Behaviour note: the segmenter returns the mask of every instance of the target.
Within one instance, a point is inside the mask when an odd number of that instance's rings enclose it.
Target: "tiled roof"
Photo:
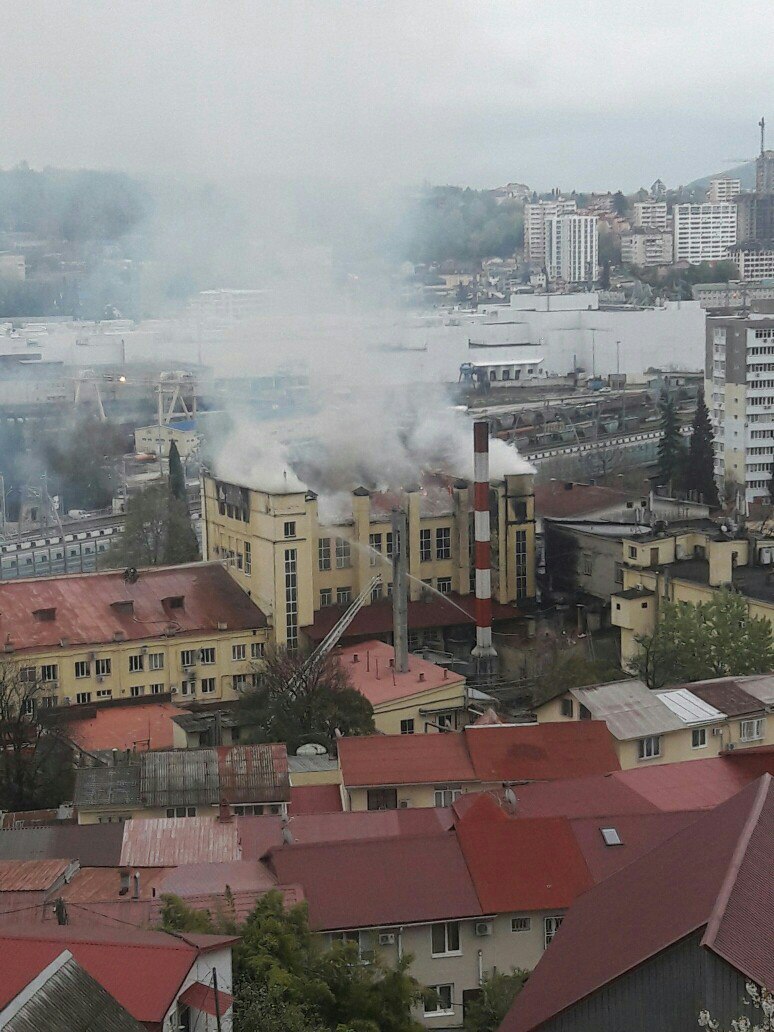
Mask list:
[[[394,661],[394,647],[376,639],[338,649],[336,654],[352,682],[353,687],[366,697],[374,707],[387,703],[443,688],[463,687],[466,679],[461,675],[450,671],[415,655],[408,655],[408,668],[406,672],[397,672],[391,665]]]
[[[774,883],[769,875],[774,863],[774,791],[768,774],[672,837],[577,899],[550,949],[545,953],[501,1026],[501,1032],[528,1032],[690,934],[706,927],[703,942],[755,983],[765,985],[774,983],[774,954],[771,949],[770,925],[774,917]]]
[[[389,838],[399,836],[420,836],[445,835],[454,825],[451,808],[420,807],[403,809],[370,811],[349,811],[337,814],[302,815],[291,819],[288,826],[292,841],[298,844]]]
[[[266,617],[220,564],[195,564],[186,566],[141,570],[137,582],[130,583],[117,571],[27,580],[0,582],[0,632],[4,641],[20,653],[45,647],[58,647],[63,640],[69,645],[97,645],[120,640],[146,640],[161,637],[168,628],[178,635],[217,631],[220,623],[232,630],[246,630],[266,627]],[[173,600],[182,599],[182,605],[176,606]]]
[[[479,916],[482,911],[459,845],[454,835],[431,835],[327,844],[285,846],[272,851],[270,863],[280,883],[302,884],[308,904],[310,925],[314,930],[333,930],[349,928],[391,926],[411,922],[437,921]]]
[[[477,777],[470,759],[463,732],[421,735],[364,736],[339,739],[338,751],[343,783],[348,787],[443,782],[449,781],[462,782],[476,781]]]
[[[604,773],[620,770],[620,764],[606,725],[600,721],[579,721],[518,725],[479,725],[465,728],[464,735],[477,778],[484,782],[495,781],[548,780]]]

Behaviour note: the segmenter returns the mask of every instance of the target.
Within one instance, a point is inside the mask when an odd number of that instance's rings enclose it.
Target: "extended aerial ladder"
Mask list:
[[[351,624],[361,609],[369,602],[373,591],[382,581],[381,574],[376,574],[369,583],[351,604],[333,627],[306,661],[298,675],[299,678],[308,677],[321,665],[325,658],[336,646],[344,633]]]

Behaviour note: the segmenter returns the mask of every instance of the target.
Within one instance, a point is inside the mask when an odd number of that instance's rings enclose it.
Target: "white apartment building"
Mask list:
[[[664,231],[668,228],[669,219],[666,201],[651,201],[638,202],[634,203],[634,226],[639,227]]]
[[[757,281],[774,278],[774,249],[734,248],[728,252],[728,259],[735,263],[739,272],[739,279],[743,281]]]
[[[741,180],[727,177],[718,177],[710,180],[707,196],[708,202],[714,204],[726,202],[731,202],[741,191]]]
[[[739,505],[767,498],[774,452],[774,319],[767,315],[732,315],[707,317],[706,342],[705,390],[709,406],[714,435],[715,473],[720,487],[733,495]]]
[[[525,257],[530,262],[542,266],[546,265],[545,232],[546,219],[559,215],[577,212],[577,204],[575,200],[558,199],[551,201],[543,201],[525,203],[524,220]]]
[[[567,213],[551,216],[545,220],[545,264],[549,279],[561,279],[568,283],[593,282],[598,276],[598,235],[597,220],[595,216]]]
[[[671,264],[673,260],[673,234],[668,232],[640,229],[641,230],[621,234],[621,257],[624,264],[634,265],[644,267]]]
[[[675,205],[673,209],[674,227],[674,253],[675,261],[685,261],[691,264],[726,259],[728,250],[737,242],[737,215],[736,204],[729,202],[722,203],[682,204]]]

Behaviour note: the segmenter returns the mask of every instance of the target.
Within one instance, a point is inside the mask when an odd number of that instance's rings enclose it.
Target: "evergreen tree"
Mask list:
[[[169,454],[169,486],[172,496],[180,501],[185,505],[187,501],[186,496],[185,477],[182,464],[176,442],[172,441],[170,445]]]
[[[705,504],[715,507],[719,504],[718,494],[714,476],[713,434],[708,410],[701,391],[698,396],[690,440],[686,473],[686,488],[690,491],[695,491]]]
[[[658,446],[658,479],[660,484],[667,485],[670,491],[676,486],[681,464],[683,448],[680,433],[680,427],[674,402],[666,392],[662,395],[659,405],[661,416],[661,426],[662,436]]]

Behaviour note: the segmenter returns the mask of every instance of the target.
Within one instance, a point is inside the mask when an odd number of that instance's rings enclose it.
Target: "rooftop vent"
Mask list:
[[[175,595],[166,597],[161,600],[163,606],[170,609],[180,609],[184,608],[184,596],[180,595]]]
[[[118,600],[110,603],[111,608],[120,613],[132,614],[134,611],[134,604],[133,600],[127,600]]]
[[[33,610],[33,617],[37,620],[51,622],[56,619],[56,607],[49,607],[47,608],[42,608]]]

